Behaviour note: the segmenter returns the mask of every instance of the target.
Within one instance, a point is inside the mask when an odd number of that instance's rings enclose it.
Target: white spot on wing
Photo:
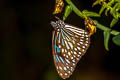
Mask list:
[[[66,56],[64,53],[63,56]]]
[[[85,36],[88,37],[88,35]]]
[[[66,52],[67,52],[66,48],[65,51]]]
[[[79,53],[77,56],[80,57]]]
[[[67,75],[67,73],[64,74]]]
[[[68,50],[69,49],[70,49],[66,40],[64,41]]]
[[[73,59],[73,57],[70,58]]]
[[[84,37],[84,33],[82,36]]]
[[[63,54],[64,50],[62,47],[62,52]]]
[[[68,53],[69,57],[71,54],[69,51]]]
[[[80,45],[78,42],[77,45]]]
[[[81,59],[79,58],[75,58],[79,61]]]
[[[80,39],[81,43],[83,40],[84,39]]]
[[[64,74],[60,73],[61,76]]]
[[[82,48],[85,48],[85,46],[82,46]]]
[[[67,72],[70,73],[70,71]]]
[[[75,62],[75,60],[71,60],[74,62]]]
[[[66,66],[65,68],[64,66],[64,70],[67,70]]]
[[[88,44],[85,44],[85,46],[88,46]]]
[[[69,63],[71,62],[69,60],[65,58],[66,62]]]
[[[85,42],[88,43],[88,41]]]
[[[76,41],[72,40],[73,44],[75,44],[75,42]]]
[[[77,47],[78,50],[80,50],[80,47]]]
[[[65,64],[68,65],[68,63]]]
[[[73,71],[73,67],[71,67],[71,71]]]
[[[75,51],[74,54],[77,54]]]
[[[86,31],[85,34],[88,34]]]
[[[68,55],[66,55],[66,58],[68,58]]]
[[[70,44],[71,49],[73,49],[73,46],[71,42],[68,42],[69,46]]]
[[[73,66],[75,66],[75,63],[73,63]]]
[[[82,53],[83,52],[86,50],[82,49]]]
[[[73,55],[74,58],[77,56]]]
[[[59,69],[62,70],[62,68],[63,67],[59,66]]]
[[[81,54],[81,52],[78,53]]]
[[[77,48],[74,48],[75,51],[77,51]]]
[[[85,39],[88,40],[88,38]]]
[[[58,66],[55,67],[58,69]]]
[[[61,48],[61,45],[59,45],[59,48]]]
[[[66,67],[69,69],[69,66]]]
[[[83,42],[80,42],[80,44],[83,44]]]

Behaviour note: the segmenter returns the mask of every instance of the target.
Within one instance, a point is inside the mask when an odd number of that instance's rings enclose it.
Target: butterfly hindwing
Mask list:
[[[87,50],[90,44],[90,37],[88,32],[82,29],[80,29],[76,27],[74,27],[70,25],[66,24],[64,29],[65,29],[68,34],[70,35],[70,33],[73,35],[71,35],[73,39],[72,41],[74,45],[74,49],[75,51],[77,47],[79,54],[81,51],[81,56],[83,56]]]

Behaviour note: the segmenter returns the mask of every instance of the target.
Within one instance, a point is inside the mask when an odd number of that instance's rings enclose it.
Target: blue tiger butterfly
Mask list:
[[[65,79],[70,77],[75,69],[76,66],[78,62],[81,58],[86,52],[90,44],[90,36],[89,34],[90,32],[86,30],[78,28],[69,24],[65,23],[62,20],[58,19],[58,21],[51,21],[51,24],[54,29],[52,37],[52,49],[54,61],[55,66],[58,73],[61,78]],[[85,21],[85,24],[89,26],[87,21],[87,24]]]

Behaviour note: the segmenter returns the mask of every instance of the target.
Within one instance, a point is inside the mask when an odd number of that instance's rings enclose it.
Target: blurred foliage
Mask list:
[[[63,17],[63,20],[65,20],[69,15],[72,11],[72,7],[68,5],[67,5],[65,9],[65,13]]]
[[[108,44],[110,37],[110,31],[104,31],[104,45],[107,51],[108,49],[109,51]]]
[[[108,13],[109,10],[109,12],[113,17],[113,19],[110,24],[110,27],[112,27],[119,21],[120,15],[120,1],[118,0],[109,0],[108,2],[105,0],[97,0],[93,3],[93,7],[94,6],[98,4],[101,5],[101,8],[99,12],[100,16],[103,12],[104,10],[105,12],[106,17]]]
[[[52,70],[48,70],[45,74],[44,78],[46,79],[44,80],[57,80],[58,79],[57,75],[56,75],[54,70],[50,69]]]
[[[116,45],[120,46],[120,34],[119,34],[115,36],[114,36],[112,40],[113,40],[113,41]]]
[[[105,49],[108,51],[109,50],[108,45],[111,33],[113,36],[113,42],[117,45],[119,46],[120,42],[120,37],[118,35],[120,32],[112,29],[113,26],[119,21],[120,15],[120,1],[118,0],[107,0],[109,1],[103,0],[97,0],[93,3],[92,7],[94,7],[94,6],[99,4],[100,6],[101,4],[101,9],[99,11],[99,13],[98,13],[91,11],[86,10],[80,11],[74,4],[71,0],[65,0],[68,4],[65,9],[64,16],[63,15],[63,20],[67,19],[68,15],[69,16],[71,12],[73,12],[79,16],[83,19],[88,19],[90,17],[100,17],[103,12],[104,11],[105,11],[105,15],[108,16],[108,13],[112,15],[113,17],[113,18],[110,24],[110,28],[106,26],[103,25],[105,24],[101,24],[96,20],[93,21],[96,23],[96,27],[102,30],[103,30],[104,38],[104,43]]]

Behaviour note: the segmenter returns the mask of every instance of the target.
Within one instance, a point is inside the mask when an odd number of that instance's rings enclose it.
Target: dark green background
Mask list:
[[[52,38],[52,33],[53,29],[50,23],[51,20],[55,20],[53,15],[52,14],[54,7],[55,0],[0,0],[0,80],[61,80],[56,71],[53,63],[52,52],[52,42],[51,44]],[[120,54],[119,47],[114,44],[113,43],[111,39],[110,38],[109,47],[110,51],[108,52],[105,50],[104,45],[103,32],[97,28],[97,32],[91,37],[91,45],[86,53],[79,62],[73,74],[68,80],[120,80]],[[96,6],[95,8],[91,8],[91,6],[93,2],[93,0],[73,0],[73,1],[77,7],[81,10],[86,9],[93,11],[98,11],[100,8],[100,6]],[[74,13],[73,13],[67,18],[66,22],[73,25],[84,28],[83,20]],[[107,17],[103,15],[101,18],[93,18],[96,19],[101,23],[108,26],[112,18],[110,15]],[[116,24],[114,29],[116,29],[120,31],[120,22]],[[58,17],[62,18],[63,13],[61,13]]]

